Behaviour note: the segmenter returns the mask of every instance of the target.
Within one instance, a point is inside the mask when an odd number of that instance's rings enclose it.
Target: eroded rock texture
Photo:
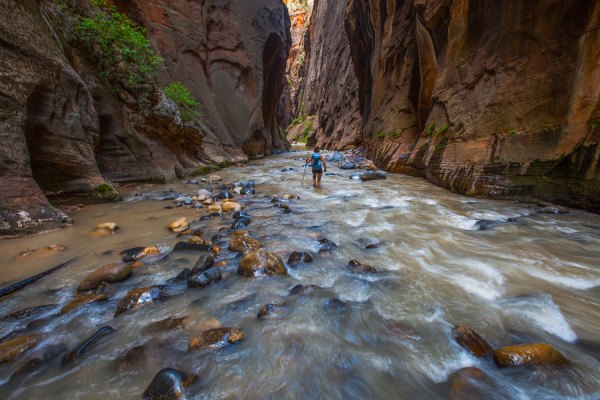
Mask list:
[[[284,5],[278,0],[247,1],[243,0],[190,2],[128,1],[117,2],[121,9],[147,26],[149,37],[165,61],[158,84],[151,82],[135,90],[125,85],[116,86],[101,78],[90,52],[77,48],[67,36],[78,15],[91,15],[90,0],[67,0],[63,2],[24,0],[0,2],[0,140],[0,235],[24,234],[57,227],[67,217],[48,202],[47,196],[78,196],[101,199],[108,198],[105,179],[115,182],[140,181],[163,181],[183,176],[201,163],[245,160],[249,156],[261,156],[286,145],[278,135],[277,106],[283,89],[285,65],[289,48],[289,22]],[[158,88],[173,81],[185,82],[201,102],[205,121],[184,125],[174,103],[167,99]]]
[[[570,1],[511,1],[424,0],[375,2],[364,0],[349,0],[346,17],[346,26],[359,87],[360,108],[363,118],[365,142],[379,164],[392,171],[423,174],[430,180],[454,191],[475,195],[500,196],[531,196],[600,212],[600,64],[600,3],[582,0]]]
[[[362,121],[359,109],[358,96],[358,83],[350,55],[350,46],[344,27],[344,22],[347,0],[332,1],[316,0],[304,42],[306,57],[304,69],[300,71],[302,75],[297,104],[306,115],[315,116],[312,127],[312,133],[308,139],[308,144],[316,144],[329,149],[342,149],[362,144]]]
[[[173,80],[184,82],[201,102],[210,131],[205,140],[204,151],[211,161],[240,161],[255,156],[263,156],[278,148],[282,148],[286,145],[278,133],[277,108],[285,83],[284,75],[291,41],[287,8],[278,0],[245,1],[241,0],[219,0],[192,2],[186,0],[162,1],[120,0],[119,4],[131,15],[148,28],[150,38],[165,61],[167,69],[160,79],[165,84]]]

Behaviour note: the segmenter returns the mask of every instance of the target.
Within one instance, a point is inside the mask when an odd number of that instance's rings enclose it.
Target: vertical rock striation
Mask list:
[[[362,144],[362,120],[359,109],[358,94],[358,83],[350,55],[350,44],[344,28],[344,22],[347,0],[334,1],[315,0],[309,26],[304,43],[307,54],[297,101],[301,111],[310,116],[314,115],[313,130],[308,140],[308,144],[317,144],[329,149],[342,149]]]
[[[349,0],[346,15],[346,29],[350,40],[353,63],[359,85],[359,99],[363,122],[365,142],[372,156],[387,170],[425,175],[431,181],[455,191],[472,195],[514,197],[531,196],[600,212],[600,28],[600,3],[581,0],[567,2],[546,0],[506,2],[455,0],[423,0],[375,2],[363,0]]]

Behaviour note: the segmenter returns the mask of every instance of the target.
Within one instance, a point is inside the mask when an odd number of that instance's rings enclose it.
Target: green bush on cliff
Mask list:
[[[177,104],[180,111],[180,116],[184,122],[188,122],[192,120],[201,118],[201,113],[199,107],[199,102],[185,85],[179,82],[174,82],[163,89],[164,92],[167,97]]]
[[[125,83],[134,86],[157,79],[158,67],[162,61],[156,54],[152,48],[149,41],[145,36],[145,29],[135,24],[124,14],[117,11],[116,7],[110,4],[105,0],[93,0],[92,4],[94,8],[94,15],[90,17],[81,17],[74,29],[75,36],[81,44],[88,48],[96,60],[102,77],[116,83]]]
[[[306,143],[308,140],[308,138],[312,132],[313,125],[313,121],[312,120],[308,120],[303,130],[302,136],[298,139],[298,142],[302,143]]]

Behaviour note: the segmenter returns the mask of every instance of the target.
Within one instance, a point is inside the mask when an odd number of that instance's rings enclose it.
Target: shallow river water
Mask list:
[[[418,178],[389,174],[386,180],[366,182],[349,178],[357,172],[329,168],[337,175],[324,177],[321,191],[309,188],[309,173],[302,187],[302,152],[275,156],[218,172],[227,183],[251,178],[256,184],[256,195],[236,197],[251,217],[250,234],[285,260],[292,251],[312,252],[315,262],[288,269],[288,275],[247,279],[236,274],[240,256],[224,248],[217,261],[226,260],[222,280],[202,289],[187,289],[184,283],[167,283],[186,267],[192,267],[199,254],[170,251],[178,239],[165,226],[183,215],[204,231],[205,240],[232,224],[231,215],[198,222],[209,211],[184,207],[164,209],[174,202],[151,199],[169,187],[182,194],[193,194],[204,185],[140,185],[132,189],[124,202],[87,207],[73,214],[74,226],[36,237],[0,241],[1,280],[4,286],[77,257],[66,267],[0,302],[3,316],[30,306],[57,304],[41,314],[19,321],[0,321],[0,337],[40,319],[22,332],[41,332],[45,336],[38,349],[62,342],[69,351],[104,325],[117,330],[74,363],[62,366],[62,354],[18,378],[10,376],[31,356],[0,366],[0,399],[139,399],[158,370],[169,367],[198,374],[200,382],[190,389],[189,398],[397,399],[448,398],[451,374],[469,365],[482,369],[497,385],[487,398],[600,398],[600,216],[575,210],[563,215],[541,214],[537,205],[469,198],[451,193]],[[564,367],[498,369],[492,361],[477,359],[456,343],[452,336],[453,325],[470,325],[495,348],[518,343],[546,342],[557,348],[571,363]],[[53,315],[74,296],[77,286],[91,270],[118,260],[120,251],[131,247],[158,245],[164,255],[145,260],[129,280],[108,286],[109,301],[92,303],[60,317]],[[216,324],[242,328],[245,340],[220,350],[188,352],[189,338]],[[133,287],[165,284],[169,299],[113,318],[118,301]],[[144,326],[167,317],[188,315],[187,326],[160,333],[146,333]],[[19,252],[56,243],[66,246],[65,252],[43,256],[18,257]],[[286,304],[286,311],[274,319],[257,320],[257,311],[267,303]],[[122,228],[112,236],[92,238],[88,234],[98,223],[114,221]],[[292,193],[301,198],[289,202],[292,213],[273,207],[270,196]],[[347,265],[352,258],[374,266],[377,274],[354,274]],[[128,363],[116,360],[135,346],[143,346],[143,355]],[[339,245],[330,252],[319,253],[321,237]],[[289,290],[297,284],[320,286],[295,295]],[[477,220],[498,220],[489,230],[478,230]],[[286,165],[296,171],[280,172]]]

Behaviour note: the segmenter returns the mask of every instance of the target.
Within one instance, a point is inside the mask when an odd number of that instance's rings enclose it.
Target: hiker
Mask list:
[[[320,152],[320,149],[317,145],[314,149],[314,153],[307,158],[306,163],[312,165],[313,187],[320,189],[322,173],[327,171],[325,160],[323,156]]]

